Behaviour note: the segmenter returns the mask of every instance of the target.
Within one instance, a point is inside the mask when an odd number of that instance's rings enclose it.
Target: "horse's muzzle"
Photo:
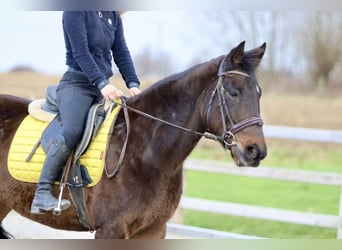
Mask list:
[[[257,144],[253,144],[247,145],[244,149],[240,148],[238,144],[237,144],[231,147],[231,154],[234,160],[236,165],[240,167],[255,167],[259,166],[261,160],[262,160],[266,157],[267,153],[267,149],[260,149],[260,148]]]
[[[244,155],[245,161],[247,166],[251,166],[255,167],[259,165],[260,161],[264,159],[267,155],[267,149],[260,149],[260,147],[256,144],[250,144],[252,145],[247,145],[244,151]]]

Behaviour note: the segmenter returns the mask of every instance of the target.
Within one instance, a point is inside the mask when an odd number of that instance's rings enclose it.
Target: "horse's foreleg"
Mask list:
[[[105,226],[107,227],[101,227],[96,229],[95,238],[96,239],[123,239],[128,238],[128,236],[121,227],[111,227]]]
[[[130,239],[164,239],[166,235],[166,224],[163,224],[159,225],[155,225],[137,233],[131,236]]]
[[[11,210],[12,209],[10,209],[4,204],[0,202],[0,239],[8,239],[10,238],[8,233],[6,233],[6,232],[3,228],[1,224],[3,220],[6,216]]]
[[[143,230],[133,235],[129,235],[128,230],[125,230],[121,227],[116,227],[118,228],[112,227],[113,228],[104,227],[96,229],[95,238],[96,239],[149,239],[164,239],[166,235],[166,224],[161,224],[163,225],[156,225]]]
[[[0,203],[0,224],[2,221],[7,215],[11,210],[8,206],[1,202]]]

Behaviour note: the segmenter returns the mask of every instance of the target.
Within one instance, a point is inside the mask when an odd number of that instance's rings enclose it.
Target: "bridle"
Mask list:
[[[126,121],[126,138],[122,149],[120,155],[119,160],[114,170],[110,174],[105,165],[105,171],[108,178],[115,176],[119,171],[124,157],[127,145],[128,140],[129,128],[130,124],[127,110],[132,111],[144,117],[157,121],[184,131],[190,133],[209,139],[217,141],[223,144],[225,148],[229,150],[233,146],[237,146],[236,138],[235,134],[244,129],[248,127],[256,125],[261,126],[263,125],[263,121],[261,117],[250,117],[237,123],[234,123],[224,96],[226,91],[222,84],[224,77],[232,75],[240,75],[246,77],[252,77],[244,72],[233,70],[224,72],[222,71],[224,60],[222,60],[220,65],[218,73],[218,81],[216,86],[211,95],[208,106],[206,117],[208,123],[209,114],[211,110],[212,104],[217,93],[219,103],[222,126],[224,131],[222,135],[216,135],[207,131],[203,133],[195,130],[183,127],[159,118],[151,115],[127,105],[126,102],[126,98],[122,97],[120,102],[113,100],[113,104],[114,103],[122,107],[124,112],[124,116]],[[227,129],[226,117],[230,125]],[[112,124],[112,128],[115,126]]]
[[[216,140],[220,142],[224,145],[226,149],[230,149],[233,146],[237,146],[235,134],[244,129],[248,127],[256,125],[261,126],[263,125],[263,121],[261,117],[257,116],[253,116],[243,120],[237,123],[234,122],[230,113],[228,105],[225,98],[225,94],[227,91],[223,86],[223,81],[224,77],[234,75],[238,75],[249,78],[251,77],[249,74],[236,70],[223,71],[223,60],[220,65],[218,73],[218,81],[216,86],[212,93],[209,102],[206,116],[206,120],[208,124],[209,115],[212,105],[214,99],[217,94],[219,103],[218,103],[220,110],[221,119],[223,130],[222,136],[216,136]],[[230,125],[228,129],[226,120],[227,118]]]

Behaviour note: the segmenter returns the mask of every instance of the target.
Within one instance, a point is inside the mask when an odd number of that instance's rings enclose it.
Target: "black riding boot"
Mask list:
[[[42,214],[47,211],[54,211],[52,210],[58,206],[58,200],[52,194],[53,187],[55,182],[59,176],[65,164],[67,159],[70,154],[70,150],[65,143],[64,136],[58,135],[55,139],[54,143],[51,146],[47,154],[40,177],[33,201],[31,207],[31,214]],[[61,211],[65,210],[71,206],[69,201],[63,199],[61,202]]]

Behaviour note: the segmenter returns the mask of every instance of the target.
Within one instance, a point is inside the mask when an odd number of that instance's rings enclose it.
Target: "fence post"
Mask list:
[[[341,186],[339,202],[339,211],[338,216],[337,233],[337,239],[342,239],[342,186]]]

